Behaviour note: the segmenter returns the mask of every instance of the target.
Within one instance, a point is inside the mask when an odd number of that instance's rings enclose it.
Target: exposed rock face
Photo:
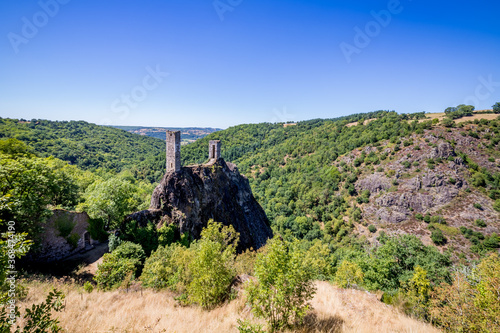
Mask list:
[[[382,173],[375,173],[368,176],[360,180],[356,184],[356,188],[359,190],[369,190],[371,194],[376,193],[381,191],[389,189],[391,186],[391,181]]]
[[[170,172],[165,175],[160,183],[155,189],[152,196],[150,208],[148,210],[135,213],[127,217],[126,221],[135,220],[144,225],[149,221],[159,225],[175,223],[179,226],[181,232],[189,232],[195,239],[199,238],[203,227],[207,225],[208,220],[212,219],[225,225],[233,225],[236,231],[240,233],[239,251],[252,247],[256,249],[264,245],[268,239],[272,237],[272,232],[269,226],[269,222],[263,210],[253,196],[247,179],[238,172],[236,165],[225,162],[222,158],[207,164],[184,167],[178,172]]]
[[[376,221],[398,223],[406,221],[417,213],[423,214],[432,212],[444,207],[457,197],[461,189],[469,187],[463,175],[467,170],[462,159],[458,157],[452,146],[447,142],[440,141],[431,135],[427,135],[428,140],[435,142],[436,146],[432,148],[427,145],[422,145],[420,149],[416,151],[411,147],[406,148],[398,153],[394,162],[390,162],[386,165],[386,169],[393,170],[394,180],[379,172],[371,174],[357,181],[355,185],[358,190],[369,190],[372,196],[371,202],[364,206],[363,213],[364,217]],[[435,168],[426,167],[426,160],[441,158],[443,162]],[[416,172],[417,166],[413,166],[414,161],[424,171]],[[409,168],[404,167],[403,163],[409,163]],[[395,181],[396,186],[392,187],[392,181]],[[417,143],[417,138],[413,138]]]

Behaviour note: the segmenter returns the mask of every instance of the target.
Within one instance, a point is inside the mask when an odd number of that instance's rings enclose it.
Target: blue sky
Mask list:
[[[120,125],[226,127],[238,124],[328,118],[383,109],[405,112],[441,112],[445,108],[463,103],[474,104],[477,109],[489,108],[500,99],[500,3],[491,1],[367,1],[171,0],[130,1],[64,0],[24,0],[0,2],[0,116],[25,119],[84,120],[94,123]]]

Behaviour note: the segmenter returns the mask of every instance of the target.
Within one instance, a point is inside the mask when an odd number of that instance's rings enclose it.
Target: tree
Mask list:
[[[314,271],[304,264],[304,252],[299,249],[296,242],[288,243],[276,236],[272,240],[268,241],[265,252],[258,255],[255,265],[255,274],[257,281],[251,282],[247,285],[248,300],[255,315],[267,319],[271,331],[279,330],[290,325],[294,321],[300,323],[310,308],[309,302],[316,291],[312,279]]]
[[[496,114],[500,114],[500,102],[497,102],[497,103],[493,105],[493,112]]]
[[[136,273],[141,269],[145,256],[144,251],[140,245],[130,242],[123,242],[110,253],[106,253],[103,257],[103,262],[98,266],[98,270],[94,278],[100,288],[105,290],[114,288],[118,286],[127,278],[133,279]]]
[[[457,107],[457,111],[463,114],[463,116],[472,116],[475,109],[475,107],[471,105],[468,105],[462,104],[458,106]]]
[[[201,239],[193,245],[195,253],[193,260],[189,263],[189,269],[191,273],[192,279],[187,288],[187,290],[190,300],[199,304],[204,308],[209,309],[222,302],[228,294],[229,287],[235,274],[234,263],[236,252],[236,248],[239,238],[239,234],[235,231],[233,226],[224,226],[211,220],[201,234]]]
[[[17,157],[1,155],[0,162],[0,217],[6,221],[13,220],[17,222],[16,231],[28,232],[31,238],[39,232],[40,224],[44,218],[50,215],[47,205],[60,205],[67,207],[76,204],[78,188],[74,180],[66,171],[64,162],[51,158],[44,159],[40,158]]]
[[[500,259],[497,253],[493,253],[483,259],[477,267],[458,267],[453,277],[453,283],[450,285],[443,283],[431,293],[430,306],[430,312],[433,322],[447,330],[461,332],[500,332]]]
[[[363,272],[359,266],[355,263],[350,262],[346,260],[344,260],[339,267],[335,276],[334,280],[337,285],[342,288],[349,288],[362,283],[363,281]]]
[[[134,210],[134,205],[131,201],[135,190],[134,186],[127,181],[116,177],[105,180],[107,181],[98,180],[88,187],[85,193],[85,203],[80,207],[85,210],[86,210],[90,217],[96,219],[101,218],[106,221],[106,227],[109,228],[117,227],[126,215]]]
[[[457,108],[455,107],[449,107],[445,109],[445,114],[450,114],[448,113],[456,112],[457,110]]]
[[[417,265],[415,268],[413,277],[409,281],[403,285],[403,289],[405,289],[405,295],[408,302],[408,308],[407,312],[412,315],[416,317],[421,319],[425,319],[427,315],[428,307],[428,302],[430,287],[430,282],[427,277],[427,273],[424,269]]]

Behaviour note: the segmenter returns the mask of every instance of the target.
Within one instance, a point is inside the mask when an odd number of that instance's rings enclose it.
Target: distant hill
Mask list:
[[[500,233],[500,121],[497,115],[487,114],[458,119],[448,125],[425,114],[398,114],[394,112],[376,112],[370,114],[349,116],[339,119],[305,121],[286,127],[281,124],[267,124],[241,125],[214,133],[183,148],[182,157],[184,165],[201,162],[206,158],[206,148],[210,139],[220,139],[222,143],[222,158],[237,164],[242,174],[248,177],[255,197],[264,208],[275,231],[311,241],[320,238],[334,246],[345,246],[363,240],[375,243],[383,232],[389,234],[408,233],[416,235],[426,244],[436,244],[454,253],[455,260],[460,253],[469,257],[500,245],[495,235]]]
[[[125,170],[131,170],[134,176],[139,179],[146,179],[152,182],[160,181],[165,169],[165,142],[159,139],[146,136],[137,135],[115,128],[97,125],[83,121],[51,121],[39,119],[28,121],[14,119],[0,118],[0,138],[15,138],[24,142],[33,147],[37,154],[43,157],[52,156],[67,161],[84,169],[93,171],[100,168],[117,172]]]
[[[182,145],[186,144],[191,143],[210,134],[222,130],[218,128],[202,128],[190,127],[186,128],[164,127],[150,127],[128,126],[112,126],[112,127],[124,130],[131,133],[157,138],[165,140],[165,133],[167,130],[174,131],[181,131],[181,135]]]

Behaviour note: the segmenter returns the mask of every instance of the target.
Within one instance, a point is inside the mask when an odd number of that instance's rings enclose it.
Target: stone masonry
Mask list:
[[[174,172],[180,171],[181,167],[181,157],[180,153],[181,141],[181,131],[166,131],[166,171],[169,172],[173,171]]]

